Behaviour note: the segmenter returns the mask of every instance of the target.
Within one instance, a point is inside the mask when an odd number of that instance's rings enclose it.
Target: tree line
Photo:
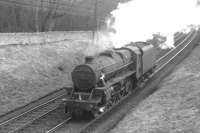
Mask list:
[[[37,1],[39,6],[31,8],[12,4],[13,5],[9,5],[1,4],[0,2],[0,32],[35,32],[56,31],[77,30],[93,30],[95,27],[95,21],[94,16],[90,15],[86,16],[82,16],[77,14],[72,14],[69,12],[60,12],[58,11],[59,5],[59,0],[47,0],[51,3],[54,3],[48,6],[48,8],[45,8],[43,1],[44,0],[39,0]]]

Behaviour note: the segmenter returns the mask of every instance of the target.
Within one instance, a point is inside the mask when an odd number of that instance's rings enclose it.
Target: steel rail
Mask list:
[[[157,67],[157,68],[161,67],[163,64],[171,58],[173,58],[171,57],[175,54],[173,53],[176,53],[183,47],[188,43],[184,43],[188,41],[188,39],[189,39],[193,36],[194,32],[190,32],[192,33],[188,34],[187,38],[186,36],[184,40],[183,38],[183,41],[180,42],[179,45],[178,45],[173,49],[171,50],[166,54],[159,59],[157,63],[156,61]]]
[[[188,47],[189,44],[193,41],[194,41],[195,37],[196,39],[197,34],[195,31],[194,35],[190,36],[192,37],[190,41],[189,39],[189,43],[188,41],[185,46],[181,47],[181,49],[177,52],[173,52],[176,54],[172,56],[168,61],[163,64],[158,68],[155,70],[155,73],[158,73],[160,71],[169,63],[178,55],[187,47]]]
[[[117,121],[113,121],[113,119],[111,120],[112,122],[108,123],[111,125],[107,125],[104,127],[98,127],[106,121],[104,120],[109,120],[109,119],[112,115],[116,114],[120,115],[119,111],[120,109],[122,110],[122,106],[127,106],[127,107],[132,108],[138,104],[138,99],[144,98],[154,90],[155,90],[155,86],[161,81],[161,79],[169,73],[175,65],[179,63],[192,49],[195,45],[197,40],[196,40],[199,33],[195,31],[195,32],[191,37],[190,35],[190,39],[186,40],[186,45],[184,46],[176,53],[167,61],[152,74],[150,78],[145,84],[139,85],[135,91],[136,91],[136,94],[132,93],[126,97],[115,106],[113,107],[105,113],[103,114],[99,117],[89,123],[80,130],[80,133],[88,133],[92,132],[99,133],[109,132],[110,129],[115,126],[120,119],[124,116],[125,116],[128,111],[121,113],[121,116],[118,116]],[[132,102],[130,105],[126,105],[130,100],[134,100],[134,105]],[[135,97],[132,95],[136,95]],[[193,44],[190,43],[194,42],[193,43]],[[161,76],[160,77],[160,78],[157,77]],[[125,108],[123,107],[123,108],[124,110]],[[145,91],[146,89],[146,93]],[[141,90],[141,94],[140,92]]]
[[[178,36],[174,38],[174,45],[181,43],[182,39],[183,41],[185,37],[188,37],[186,36],[190,33],[186,34],[175,35]]]
[[[2,127],[24,115],[25,115],[30,112],[36,109],[48,104],[48,103],[52,101],[60,98],[66,94],[66,90],[65,88],[62,88],[58,89],[42,97],[37,100],[31,102],[21,107],[17,108],[14,110],[8,112],[0,116],[0,133],[1,131]],[[53,44],[53,43],[65,41],[70,39],[63,39],[63,40],[48,42],[48,44]],[[0,46],[0,48],[3,47],[9,46],[13,44],[9,44],[10,45]],[[36,44],[40,44],[41,46],[41,43],[33,43]],[[13,45],[17,45],[18,44],[14,44]]]
[[[5,121],[7,115],[5,117],[4,115],[4,121],[0,123],[0,131],[7,132],[11,133],[14,132],[18,131],[30,124],[46,115],[55,110],[56,110],[57,107],[55,105],[51,106],[49,104],[53,101],[57,100],[58,99],[62,99],[62,98],[65,94],[62,93],[62,94],[50,99],[51,100],[46,101],[39,105],[31,108],[26,111],[23,112],[23,113],[19,111],[18,112],[19,115],[14,116],[14,113],[10,116],[10,115],[7,116],[9,116],[11,117],[10,119],[8,118]],[[49,133],[54,132],[61,127],[71,119],[71,117],[68,117],[70,118],[66,120],[54,127],[48,131],[46,132]],[[45,109],[42,113],[42,111],[37,112],[37,111],[42,109],[43,108],[47,107],[50,106],[50,108]],[[35,114],[34,113],[35,110],[36,112],[40,114],[35,115],[31,116],[34,118],[30,119],[31,114]],[[25,119],[25,122],[23,117],[26,115],[28,115],[25,118],[29,117],[29,119]],[[20,118],[22,118],[22,122],[20,122]],[[16,127],[16,123],[19,123],[21,124],[17,124],[17,126]],[[59,105],[59,103],[56,104]],[[13,127],[14,125],[14,129]],[[55,93],[54,94],[55,96]],[[13,122],[15,123],[12,123]]]
[[[168,52],[163,56],[156,61],[157,64],[161,64],[159,63],[164,60],[164,59],[168,57],[168,55],[169,55],[176,50],[176,48],[177,48],[181,46],[182,46],[183,43],[189,38],[191,37],[189,36],[193,34],[193,32],[190,32],[188,36],[185,37],[187,38],[184,38],[177,46],[176,45],[174,49],[173,47],[173,49]]]
[[[66,89],[64,88],[60,88],[62,89],[58,89],[51,93],[37,100],[31,102],[24,106],[20,107],[5,114],[1,116],[0,117],[0,132],[14,132],[20,130],[30,124],[42,117],[55,110],[57,104],[58,106],[61,100],[66,94]],[[51,44],[59,42],[63,42],[71,39],[64,39],[62,40],[49,42],[46,44]],[[15,45],[19,45],[17,44],[11,44],[2,46],[0,46],[0,48]],[[32,43],[35,45],[40,45],[44,43],[42,43]],[[32,117],[28,118],[28,116],[30,116],[33,115]],[[59,101],[54,103],[53,103],[54,101]],[[51,104],[55,105],[53,106],[49,105]],[[48,106],[48,109],[45,109],[45,107],[47,108]],[[28,45],[24,45],[22,46],[26,46]],[[37,115],[35,114],[33,113],[37,113]],[[43,107],[43,111],[42,109]],[[40,110],[42,111],[39,111]],[[27,120],[24,120],[25,119]]]
[[[49,113],[53,111],[58,107],[61,102],[61,100],[66,94],[65,88],[61,88],[63,89],[57,90],[38,100],[31,102],[31,103],[17,109],[17,111],[12,111],[6,114],[0,118],[0,132],[3,133],[7,133],[7,132],[11,133],[19,130],[30,124],[40,118]]]
[[[60,129],[65,126],[66,126],[65,123],[70,121],[66,120],[64,121],[51,129],[51,130],[46,131],[46,133],[54,133],[55,132],[60,130],[58,129]],[[89,125],[92,123],[93,125],[94,123],[98,118],[90,122],[83,125],[81,129],[80,127],[81,130],[79,131],[82,132],[85,130],[83,129],[88,129],[88,126],[90,129]],[[115,106],[117,106],[124,100],[125,100],[131,96],[133,94],[131,94],[127,95],[127,96],[122,98],[121,102],[117,103],[112,107],[110,108],[112,109],[108,109],[110,110],[105,113],[105,114],[111,110],[115,108]],[[191,36],[191,34],[190,34],[186,36],[187,39],[184,38],[183,40],[185,41],[181,41],[179,45],[176,46],[176,48],[180,48],[178,47],[183,46],[181,44],[186,42],[189,37],[188,36],[192,37]],[[176,37],[178,38],[177,41],[183,37],[182,35]],[[100,118],[105,115],[103,114],[100,116]],[[172,53],[171,51],[171,54],[174,54],[174,52]]]
[[[50,133],[57,132],[55,131],[62,127],[72,119],[72,118],[69,114],[68,118],[55,126],[44,133]]]
[[[29,118],[26,117],[25,119],[27,120],[27,119],[29,120],[24,122],[23,120],[21,124],[21,121],[17,123],[14,123],[14,127],[12,124],[11,126],[15,128],[11,128],[10,125],[6,127],[5,126],[3,130],[0,131],[4,132],[13,133],[19,131],[24,128],[28,126],[35,121],[38,121],[36,120],[40,119],[50,113],[57,109],[57,107],[52,107],[52,109],[48,109],[48,112],[46,109],[46,112],[41,112],[43,113],[39,112],[40,113],[42,113],[38,116],[33,116],[33,117],[30,121],[30,115]],[[24,118],[22,119],[24,120]]]
[[[185,38],[187,39],[183,39],[185,40],[180,43],[182,44],[180,44],[175,48],[177,49],[173,49],[169,55],[170,56],[166,56],[160,60],[159,65],[156,67],[159,67],[164,63],[170,59],[171,59],[174,54],[172,53],[177,53],[180,49],[186,45],[188,44],[184,42],[187,42],[189,38],[189,41],[191,37],[192,38],[194,34],[194,32],[192,32]]]

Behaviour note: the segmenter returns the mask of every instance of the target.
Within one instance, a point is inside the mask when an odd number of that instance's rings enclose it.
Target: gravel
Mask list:
[[[164,79],[164,80],[159,86],[159,90],[147,98],[139,104],[136,108],[132,109],[126,117],[124,117],[122,121],[118,123],[118,125],[109,133],[125,133],[123,132],[130,133],[200,133],[200,88],[199,90],[200,82],[200,56],[199,49],[200,51],[200,46],[197,46],[190,56],[185,59],[182,63],[175,68],[174,72]]]

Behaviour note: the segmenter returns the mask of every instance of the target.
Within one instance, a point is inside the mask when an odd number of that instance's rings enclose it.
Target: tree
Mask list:
[[[36,6],[35,15],[35,30],[36,32],[40,32],[41,30],[40,26],[41,28],[40,20],[40,15],[42,12],[43,4],[43,0],[39,0],[41,1],[37,1],[37,5],[41,5],[37,7]]]
[[[40,5],[37,9],[36,7],[35,18],[35,24],[36,30],[37,32],[52,31],[54,29],[56,22],[56,20],[65,15],[61,13],[58,13],[57,11],[59,7],[59,0],[49,0],[48,3],[49,3],[48,6],[44,6],[44,4],[43,0],[40,0],[38,4],[39,5]]]

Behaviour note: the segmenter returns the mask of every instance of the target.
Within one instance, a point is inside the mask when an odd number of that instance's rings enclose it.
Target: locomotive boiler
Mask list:
[[[156,48],[151,44],[144,42],[134,42],[136,43],[131,43],[121,48],[115,49],[107,50],[98,54],[98,55],[86,57],[85,59],[85,63],[81,65],[76,66],[71,74],[73,83],[73,88],[67,90],[70,98],[66,100],[66,111],[71,113],[74,116],[81,116],[81,115],[89,112],[91,114],[95,117],[95,116],[104,112],[118,102],[123,97],[127,95],[132,92],[137,84],[146,78],[152,73],[156,66],[155,61],[156,63]]]

